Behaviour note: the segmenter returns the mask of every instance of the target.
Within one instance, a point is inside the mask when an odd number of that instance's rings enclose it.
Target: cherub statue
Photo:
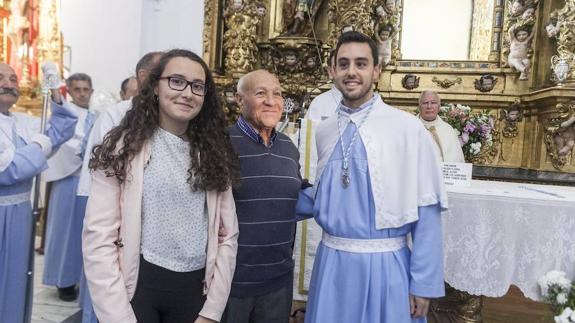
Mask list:
[[[535,12],[535,8],[533,7],[529,7],[524,11],[522,15],[522,19],[525,20],[533,19],[534,17]]]
[[[378,60],[382,67],[383,66],[387,65],[391,62],[392,54],[392,42],[395,35],[395,29],[392,24],[387,24],[380,27],[378,31],[375,35],[377,42],[378,51],[379,55]]]
[[[561,124],[560,128],[565,130],[560,130],[560,132],[556,134],[555,138],[555,142],[557,146],[558,154],[560,156],[564,156],[571,152],[575,146],[575,114],[572,114],[570,118],[566,121]]]
[[[380,18],[384,18],[387,16],[391,16],[395,14],[396,12],[396,4],[395,0],[384,0],[386,1],[381,1],[381,4],[377,5],[376,9],[376,15],[380,17]]]
[[[286,51],[284,57],[285,71],[288,72],[295,72],[298,68],[299,63],[298,58],[296,52],[292,51]]]
[[[525,4],[524,0],[513,0],[511,4],[511,6],[510,10],[511,16],[515,17],[519,16],[524,12],[525,8]]]
[[[510,50],[508,57],[508,64],[520,72],[520,80],[528,80],[528,74],[531,64],[530,58],[528,56],[528,52],[534,33],[532,33],[525,27],[517,28],[517,25],[514,25],[509,28]]]
[[[311,71],[312,71],[316,68],[317,64],[316,60],[314,56],[307,56],[309,57],[305,58],[305,62],[304,66],[306,70]]]

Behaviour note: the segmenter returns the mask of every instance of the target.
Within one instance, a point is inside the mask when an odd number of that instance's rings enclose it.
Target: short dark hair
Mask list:
[[[359,43],[364,43],[368,44],[371,50],[374,63],[374,65],[378,65],[378,50],[376,45],[373,39],[364,34],[360,32],[354,31],[349,31],[341,34],[338,40],[335,51],[335,59],[337,62],[337,55],[341,45],[354,42]]]
[[[126,91],[128,84],[128,82],[134,77],[130,77],[126,78],[126,79],[122,81],[121,86],[121,92],[126,92]]]
[[[336,50],[331,50],[329,54],[329,58],[328,65],[330,67],[334,67],[335,63],[335,56]]]
[[[163,55],[163,52],[155,51],[151,52],[149,52],[142,57],[137,63],[136,68],[136,76],[141,69],[151,70],[153,67],[153,63],[155,58],[159,55]]]
[[[91,89],[92,87],[93,89],[91,77],[88,75],[84,73],[75,73],[71,75],[66,79],[66,85],[69,89],[72,85],[72,82],[75,81],[87,81]]]

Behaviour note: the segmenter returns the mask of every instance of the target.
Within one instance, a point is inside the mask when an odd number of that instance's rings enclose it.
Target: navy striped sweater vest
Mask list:
[[[235,125],[228,129],[232,144],[240,159],[241,171],[241,187],[233,192],[239,224],[239,232],[237,262],[231,292],[231,297],[250,297],[266,294],[292,284],[293,272],[292,248],[295,229],[295,208],[301,184],[299,169],[299,152],[290,139],[284,134],[278,134],[272,146],[267,147],[251,139]]]

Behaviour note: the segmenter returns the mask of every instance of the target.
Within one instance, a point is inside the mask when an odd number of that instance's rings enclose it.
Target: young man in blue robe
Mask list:
[[[52,91],[51,116],[47,124],[47,130],[44,135],[37,132],[39,121],[25,114],[13,113],[9,111],[20,95],[17,75],[9,65],[0,62],[0,322],[26,322],[31,318],[25,318],[25,301],[28,264],[33,219],[30,200],[33,178],[47,168],[47,158],[63,143],[72,137],[78,118],[62,99],[58,90],[59,84],[57,70],[54,75],[57,81],[50,84]]]
[[[429,298],[444,296],[441,209],[448,206],[438,159],[435,153],[433,140],[417,118],[385,104],[372,88],[380,73],[376,46],[372,39],[358,32],[346,32],[339,38],[335,56],[335,81],[343,96],[335,114],[322,122],[317,129],[318,168],[313,192],[308,189],[298,202],[298,214],[312,215],[324,231],[316,256],[310,286],[305,323],[341,322],[392,323],[424,322],[429,306]],[[408,233],[412,238],[412,249],[408,249]]]

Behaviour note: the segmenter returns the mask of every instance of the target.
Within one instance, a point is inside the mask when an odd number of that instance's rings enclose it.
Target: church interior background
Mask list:
[[[464,149],[467,162],[473,163],[473,177],[478,179],[574,186],[575,182],[575,0],[244,0],[148,0],[110,1],[0,0],[0,58],[15,68],[22,82],[23,95],[17,105],[18,109],[37,115],[41,104],[39,93],[39,63],[49,59],[64,67],[64,73],[83,72],[93,75],[96,90],[103,100],[114,99],[121,80],[129,75],[138,57],[146,51],[182,47],[201,52],[215,75],[223,105],[231,123],[238,118],[239,110],[233,96],[238,77],[252,70],[263,67],[279,76],[286,98],[284,130],[297,138],[300,119],[313,98],[332,86],[325,67],[329,52],[342,31],[357,30],[373,37],[387,54],[376,89],[386,103],[411,113],[416,113],[419,94],[424,90],[434,90],[441,96],[444,116],[460,123],[473,118],[489,125],[488,132],[475,141],[478,145]],[[521,291],[513,289],[511,295],[501,299],[483,298],[462,292],[455,308],[447,309],[457,312],[462,322],[545,322],[550,316],[546,306],[523,298]],[[294,283],[295,299],[305,301],[314,251],[312,222],[307,221],[298,227],[296,248],[296,279]],[[526,37],[519,40],[517,30],[526,31]],[[523,314],[535,319],[514,321]]]

